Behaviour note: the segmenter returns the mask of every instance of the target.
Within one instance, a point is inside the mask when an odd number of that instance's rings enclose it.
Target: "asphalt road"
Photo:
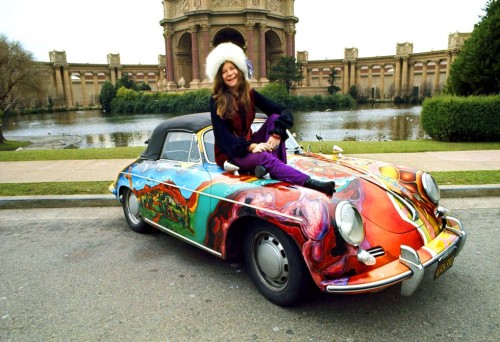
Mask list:
[[[400,297],[397,287],[369,295],[346,296],[315,293],[307,303],[286,309],[273,305],[262,297],[253,286],[243,265],[223,261],[162,233],[140,235],[129,230],[120,207],[98,208],[0,210],[0,341],[280,341],[500,341],[500,321],[499,252],[498,245],[500,214],[500,198],[474,198],[443,201],[468,228],[468,242],[452,268],[438,280],[426,279],[424,286],[411,297]]]

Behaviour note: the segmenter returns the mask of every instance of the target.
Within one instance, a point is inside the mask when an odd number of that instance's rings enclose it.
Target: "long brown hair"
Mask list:
[[[251,87],[244,74],[235,64],[230,61],[226,61],[233,64],[238,69],[238,77],[236,86],[233,94],[226,86],[222,77],[222,70],[224,63],[222,63],[213,81],[213,91],[217,109],[217,115],[223,119],[228,118],[232,118],[241,107],[247,114],[251,108],[251,99],[250,95]]]

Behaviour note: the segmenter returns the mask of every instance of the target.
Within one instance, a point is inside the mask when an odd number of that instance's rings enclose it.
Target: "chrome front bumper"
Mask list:
[[[420,285],[424,277],[425,270],[436,264],[443,257],[455,250],[455,257],[459,254],[465,243],[467,236],[466,232],[459,220],[448,216],[446,219],[448,223],[443,231],[450,232],[458,236],[455,240],[442,250],[431,258],[423,263],[421,261],[419,255],[416,250],[408,246],[401,245],[401,250],[399,258],[399,263],[407,267],[407,270],[391,277],[376,281],[358,284],[326,285],[326,291],[330,293],[355,293],[372,292],[380,290],[396,284],[402,282],[401,294],[405,296],[412,295]]]

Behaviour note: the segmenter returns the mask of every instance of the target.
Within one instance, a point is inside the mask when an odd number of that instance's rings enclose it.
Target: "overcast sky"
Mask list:
[[[4,34],[12,41],[20,41],[25,49],[33,53],[35,60],[48,62],[50,50],[66,51],[68,63],[107,63],[107,53],[120,53],[122,64],[158,64],[158,54],[165,54],[162,27],[158,24],[164,15],[161,0],[130,1],[126,0],[87,0],[83,1],[61,0],[0,0],[0,33]],[[482,16],[487,0],[421,0],[417,1],[399,0],[295,0],[295,14],[299,19],[296,29],[296,50],[309,52],[309,60],[344,58],[344,48],[357,47],[360,57],[395,54],[397,42],[410,42],[414,44],[414,52],[421,52],[446,49],[450,32],[471,32]]]

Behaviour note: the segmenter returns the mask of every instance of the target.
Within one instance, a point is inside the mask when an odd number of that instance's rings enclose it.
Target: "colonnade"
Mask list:
[[[461,46],[454,43],[454,38],[459,37],[462,45],[464,34],[457,34],[450,35],[449,49],[443,50],[419,53],[413,53],[413,44],[409,43],[397,44],[396,55],[358,58],[358,52],[356,48],[345,49],[344,59],[309,61],[307,52],[298,52],[297,57],[298,62],[302,64],[304,80],[301,85],[301,93],[321,92],[326,94],[326,90],[331,81],[330,77],[333,70],[336,85],[341,88],[341,92],[347,94],[354,86],[360,96],[370,99],[392,99],[398,97],[425,97],[440,93],[449,74],[451,64],[456,57]]]
[[[91,106],[98,105],[98,99],[103,83],[108,81],[114,84],[126,74],[136,82],[144,82],[150,86],[153,90],[158,90],[164,83],[164,56],[160,56],[159,65],[124,65],[120,64],[120,56],[116,54],[108,54],[108,64],[79,64],[67,63],[66,59],[66,55],[64,51],[50,51],[50,56],[51,62],[39,62],[39,66],[43,72],[50,81],[46,82],[47,90],[50,100],[57,107]]]

